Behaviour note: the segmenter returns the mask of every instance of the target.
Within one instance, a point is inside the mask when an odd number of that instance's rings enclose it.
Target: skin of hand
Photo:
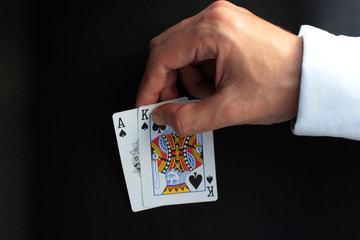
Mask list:
[[[184,85],[190,94],[202,100],[184,105],[176,104],[164,104],[153,111],[153,120],[160,125],[168,124],[181,136],[212,130],[228,126],[247,124],[271,124],[286,121],[296,117],[298,104],[301,74],[303,42],[301,38],[256,16],[247,10],[226,1],[217,1],[193,17],[184,20],[170,28],[150,41],[150,52],[143,78],[140,84],[136,101],[136,106],[146,105],[155,103],[159,100],[167,100],[178,97],[178,92],[176,86],[178,72]]]

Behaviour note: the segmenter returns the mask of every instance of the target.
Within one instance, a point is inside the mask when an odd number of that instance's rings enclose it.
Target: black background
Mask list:
[[[0,239],[225,239],[360,239],[359,198],[360,184],[358,162],[359,142],[334,138],[299,137],[292,135],[289,123],[266,126],[238,126],[214,131],[219,198],[217,202],[164,207],[137,213],[131,211],[118,153],[111,117],[114,112],[133,108],[138,85],[143,73],[150,39],[183,19],[192,16],[209,5],[213,1],[175,0],[117,1],[14,1],[0,6]],[[243,0],[233,2],[248,9],[259,16],[296,34],[301,24],[310,24],[338,34],[360,35],[360,4],[358,0],[297,0],[293,1]]]

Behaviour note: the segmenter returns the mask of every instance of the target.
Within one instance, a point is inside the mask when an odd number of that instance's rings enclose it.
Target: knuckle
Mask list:
[[[209,23],[213,25],[217,25],[220,29],[225,26],[235,27],[239,24],[239,20],[240,22],[248,18],[252,13],[246,9],[241,7],[236,6],[231,3],[227,1],[217,1],[212,4],[207,8],[205,13],[202,17],[203,21]]]
[[[225,13],[224,9],[221,7],[217,7],[210,10],[203,16],[204,20],[204,21],[213,22],[220,22],[224,21]]]
[[[157,45],[158,46],[159,41],[158,38],[159,37],[155,37],[153,38],[149,41],[149,45],[148,45],[150,50],[154,49]]]
[[[229,8],[228,4],[230,4],[226,1],[219,1],[215,2],[208,7],[206,14],[204,14],[204,19],[206,20],[218,22],[219,21],[224,21],[224,18],[225,20],[227,14],[226,14]]]
[[[229,3],[231,2],[225,1],[217,1],[213,2],[213,3],[209,5],[208,9],[211,9],[219,7],[228,7],[233,4]]]
[[[203,27],[209,30],[209,34],[219,33],[224,33],[225,29],[234,25],[234,22],[237,17],[234,12],[233,7],[229,7],[228,4],[231,4],[225,1],[218,1],[211,5],[207,11],[202,15],[201,19],[202,27]]]
[[[175,132],[180,136],[185,136],[185,133],[183,129],[182,125],[180,121],[176,119],[174,122],[174,126],[173,127]]]
[[[182,122],[177,118],[175,118],[174,123],[174,127],[173,125],[174,130],[177,134],[181,136],[185,136],[187,133]]]
[[[191,18],[186,18],[182,20],[176,25],[180,28],[187,26],[189,23],[190,21],[191,23]]]
[[[152,45],[149,51],[149,57],[148,55],[149,61],[147,62],[151,62],[153,63],[158,61],[159,59],[160,54],[161,52],[158,45],[154,45],[153,47]]]
[[[184,114],[182,114],[182,111],[177,111],[174,117],[174,127],[173,125],[174,130],[178,135],[182,136],[186,136],[190,134],[191,134],[191,129],[189,124],[188,123],[187,118],[184,117]]]

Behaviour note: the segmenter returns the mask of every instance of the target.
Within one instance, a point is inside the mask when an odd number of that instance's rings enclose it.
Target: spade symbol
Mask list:
[[[148,126],[145,121],[144,123],[141,128],[141,129],[146,130],[148,129]]]
[[[213,179],[213,177],[209,175],[207,178],[206,178],[209,183],[211,183]]]
[[[120,137],[124,138],[126,136],[126,132],[123,130],[122,129],[119,135]]]
[[[200,174],[197,175],[197,173],[194,173],[194,175],[191,175],[189,178],[190,183],[194,186],[195,189],[197,189],[202,181],[202,175]]]
[[[154,132],[155,131],[158,131],[158,133],[162,133],[160,132],[163,131],[166,129],[166,125],[158,125],[154,123],[152,128]]]

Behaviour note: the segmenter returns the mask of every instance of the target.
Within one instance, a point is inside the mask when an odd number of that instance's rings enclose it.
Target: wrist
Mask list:
[[[291,103],[292,105],[291,110],[289,113],[289,117],[288,121],[296,117],[298,110],[299,97],[300,93],[300,88],[302,69],[303,46],[303,39],[300,37],[295,36],[293,47],[292,59],[289,65],[292,69],[291,68],[291,73],[292,73],[289,80],[291,82],[292,88],[292,97],[290,98],[292,102]]]

